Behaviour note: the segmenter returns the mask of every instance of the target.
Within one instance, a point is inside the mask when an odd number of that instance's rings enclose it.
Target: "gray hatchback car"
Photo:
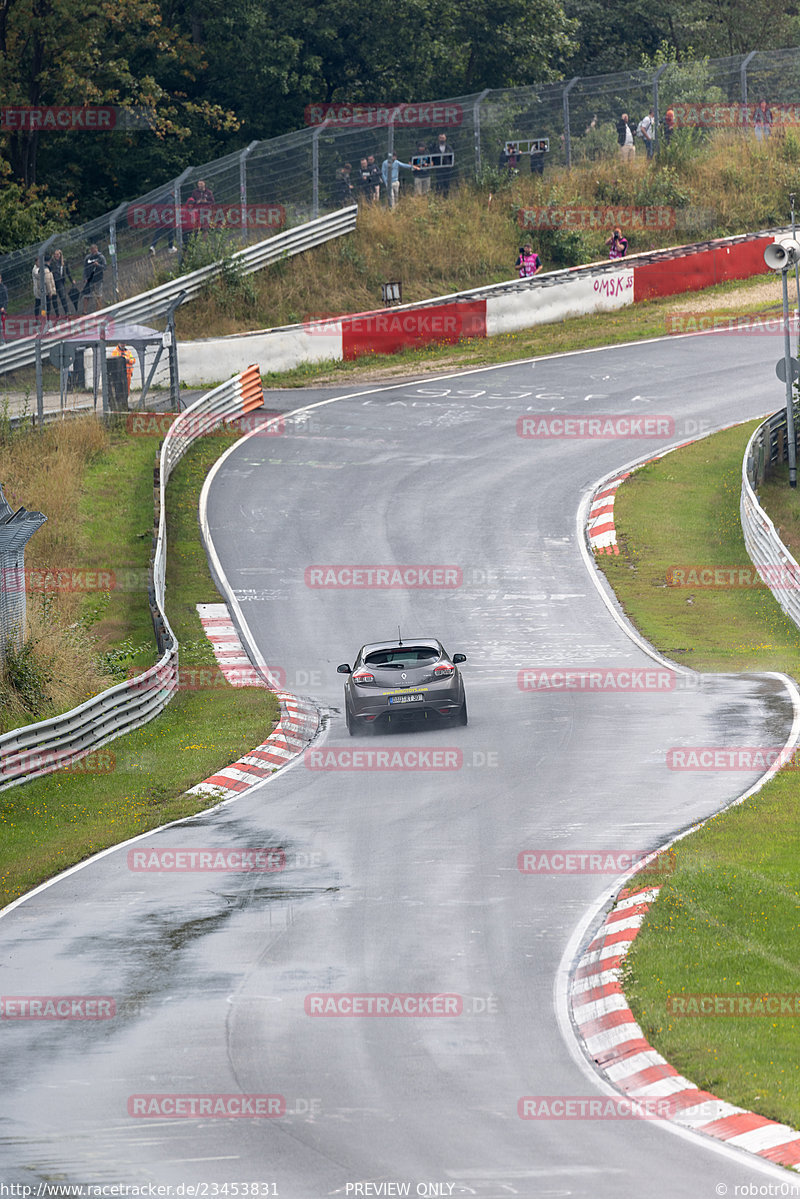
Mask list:
[[[436,638],[421,638],[366,644],[359,650],[352,668],[346,663],[338,665],[338,672],[349,676],[345,683],[345,716],[350,735],[413,721],[439,720],[466,726],[468,719],[465,691],[458,665],[466,661],[465,654],[448,655]]]

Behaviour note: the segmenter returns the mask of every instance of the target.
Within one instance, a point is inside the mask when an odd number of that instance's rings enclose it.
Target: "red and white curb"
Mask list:
[[[229,798],[248,790],[296,757],[312,742],[319,728],[319,713],[315,705],[276,687],[272,688],[280,704],[281,715],[278,723],[268,739],[236,762],[224,768],[189,790],[189,793],[212,794],[221,799]],[[196,605],[222,674],[234,686],[268,686],[248,658],[225,603]]]
[[[623,961],[660,889],[656,887],[635,891],[623,889],[614,907],[580,959],[571,984],[571,1013],[589,1056],[607,1080],[632,1100],[663,1100],[660,1110],[672,1122],[754,1153],[774,1163],[800,1170],[800,1131],[718,1099],[678,1073],[648,1042],[628,1006],[620,981]]]
[[[631,472],[626,472],[602,486],[601,490],[592,498],[587,524],[587,533],[590,545],[595,553],[619,554],[613,512],[617,490]]]

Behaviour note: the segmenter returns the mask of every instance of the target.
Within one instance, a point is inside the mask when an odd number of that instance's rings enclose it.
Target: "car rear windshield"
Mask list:
[[[413,666],[436,660],[440,655],[438,649],[427,646],[409,646],[371,652],[365,659],[366,664],[372,666],[405,664]]]

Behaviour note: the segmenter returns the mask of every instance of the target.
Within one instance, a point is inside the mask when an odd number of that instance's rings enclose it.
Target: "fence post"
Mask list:
[[[478,96],[474,103],[473,108],[474,149],[475,157],[475,168],[476,178],[479,178],[481,170],[481,136],[480,113],[480,105],[492,89],[487,88]]]
[[[752,50],[745,58],[740,67],[741,97],[742,103],[745,107],[748,102],[747,68],[750,62],[755,56],[757,52]]]
[[[322,131],[328,123],[327,116],[322,123],[315,127],[312,133],[312,218],[316,220],[319,216],[319,139]]]
[[[241,231],[243,244],[246,245],[248,241],[247,204],[246,159],[259,143],[255,140],[240,152],[239,161],[240,189],[241,219]]]
[[[26,596],[24,562],[25,544],[47,519],[41,512],[29,511],[22,506],[15,513],[6,500],[0,484],[0,662],[5,660],[6,647],[11,643],[18,652],[23,646],[26,617]]]
[[[179,257],[182,261],[183,253],[183,236],[181,202],[181,187],[186,178],[190,175],[192,168],[190,167],[185,169],[173,184],[174,211],[175,231],[175,244],[180,253]]]
[[[565,164],[567,168],[571,168],[571,143],[570,124],[569,93],[577,83],[581,77],[575,77],[563,88],[563,105],[564,127],[565,151]]]
[[[661,76],[669,64],[664,63],[660,66],[654,74],[652,83],[653,91],[653,102],[655,129],[653,136],[655,140],[654,150],[657,154],[659,150],[659,91],[658,84]]]
[[[109,255],[111,259],[113,292],[115,303],[119,298],[119,281],[117,247],[116,231],[117,219],[128,207],[127,202],[122,204],[112,213],[109,223]]]

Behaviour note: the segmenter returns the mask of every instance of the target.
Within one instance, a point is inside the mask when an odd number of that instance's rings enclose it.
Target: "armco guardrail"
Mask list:
[[[353,205],[238,251],[224,262],[217,262],[177,278],[147,292],[103,309],[84,318],[89,323],[98,325],[112,321],[120,325],[145,323],[149,319],[166,311],[172,301],[184,291],[186,300],[194,298],[206,284],[222,273],[229,261],[237,271],[247,274],[351,232],[356,228],[357,206]],[[7,344],[0,349],[0,373],[31,365],[36,359],[36,338],[30,337]],[[71,339],[59,333],[55,325],[53,330],[41,339],[44,352],[61,341]]]
[[[761,506],[754,490],[764,479],[771,465],[787,459],[786,411],[774,414],[758,427],[749,441],[743,460],[740,505],[740,518],[746,549],[759,574],[768,585],[779,605],[795,624],[800,628],[800,566],[781,540],[772,521]]]
[[[162,444],[158,470],[158,497],[149,596],[160,656],[158,663],[135,678],[120,683],[65,714],[0,735],[0,791],[61,768],[123,734],[142,726],[164,709],[178,687],[178,643],[170,627],[164,608],[166,549],[165,491],[169,476],[192,442],[216,425],[261,406],[263,399],[259,369],[255,365],[196,401],[173,422]]]

